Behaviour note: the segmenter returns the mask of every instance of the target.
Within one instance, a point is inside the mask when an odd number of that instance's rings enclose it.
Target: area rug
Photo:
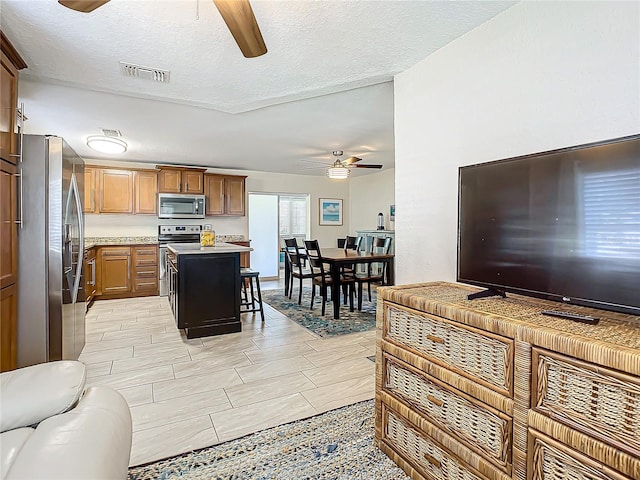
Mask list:
[[[128,480],[168,480],[172,479],[191,480],[265,480],[269,479],[286,480],[316,479],[321,480],[364,480],[409,480],[405,473],[373,444],[374,428],[374,400],[368,400],[309,418],[265,430],[242,438],[131,469],[128,476]]]
[[[362,312],[357,310],[357,299],[354,299],[354,312],[349,312],[349,307],[341,301],[340,316],[338,320],[333,320],[333,304],[328,300],[324,316],[321,315],[321,297],[316,296],[313,310],[309,309],[311,298],[311,287],[303,287],[302,304],[298,305],[298,290],[296,286],[293,292],[292,298],[285,297],[282,289],[262,291],[263,301],[304,327],[323,337],[340,335],[376,329],[376,292],[372,289],[372,301],[369,303],[366,291],[363,292]]]

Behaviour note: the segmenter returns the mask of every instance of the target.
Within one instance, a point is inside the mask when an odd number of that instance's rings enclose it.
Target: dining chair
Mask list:
[[[316,284],[320,289],[320,293],[322,297],[322,309],[321,314],[325,316],[325,311],[328,292],[328,287],[333,286],[333,280],[330,273],[325,270],[325,265],[322,259],[320,248],[317,240],[305,240],[305,246],[310,264],[312,269],[317,275],[313,277],[312,284],[312,293],[310,307],[312,310],[315,297],[315,290]],[[348,274],[341,272],[338,287],[343,287],[348,288],[350,311],[354,312],[354,305],[353,301],[355,286],[355,276],[352,274]],[[332,288],[332,295],[335,294]]]
[[[386,276],[387,263],[383,262],[372,262],[367,264],[366,272],[355,274],[355,280],[358,285],[357,295],[358,297],[358,310],[361,310],[362,306],[362,284],[367,283],[368,299],[371,303],[371,283],[383,282]],[[389,253],[392,239],[389,237],[385,238],[379,237],[375,237],[372,242],[369,253],[387,254]]]
[[[362,240],[363,237],[359,236],[355,237],[351,236],[347,236],[345,240],[345,242],[344,249],[359,250]]]
[[[291,300],[293,287],[293,279],[295,278],[299,279],[299,293],[298,304],[301,305],[302,296],[303,280],[312,278],[316,275],[311,268],[307,269],[305,260],[306,254],[298,247],[296,238],[289,239],[285,239],[285,250],[286,260],[289,266],[290,277],[284,281],[289,282],[288,286],[289,297]]]

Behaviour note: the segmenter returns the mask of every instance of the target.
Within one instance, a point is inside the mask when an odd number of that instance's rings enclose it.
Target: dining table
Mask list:
[[[322,261],[330,266],[330,272],[332,279],[331,294],[333,306],[333,319],[339,319],[340,303],[341,298],[340,291],[340,282],[341,268],[346,265],[359,264],[366,264],[376,262],[380,262],[386,264],[384,285],[394,285],[394,254],[376,253],[352,250],[347,250],[340,248],[322,248],[321,253]]]

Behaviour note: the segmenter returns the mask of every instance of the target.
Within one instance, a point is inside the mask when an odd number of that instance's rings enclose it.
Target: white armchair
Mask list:
[[[0,374],[0,479],[126,479],[131,447],[132,429],[130,410],[122,395],[108,387],[92,387],[85,390],[86,368],[81,362],[69,361],[59,361],[32,366]]]

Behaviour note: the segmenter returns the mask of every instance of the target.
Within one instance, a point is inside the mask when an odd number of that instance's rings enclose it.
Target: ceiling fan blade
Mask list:
[[[345,165],[349,165],[353,164],[362,160],[361,158],[353,156],[349,157],[341,162]]]
[[[248,0],[213,0],[213,1],[243,54],[247,58],[252,58],[260,56],[266,53],[267,49],[262,36],[250,4]]]
[[[86,13],[92,12],[94,10],[109,2],[109,0],[58,0],[58,3],[68,8],[79,12]]]
[[[379,169],[383,168],[383,165],[379,164],[362,164],[360,165],[354,165],[351,167],[356,168],[362,168]]]

